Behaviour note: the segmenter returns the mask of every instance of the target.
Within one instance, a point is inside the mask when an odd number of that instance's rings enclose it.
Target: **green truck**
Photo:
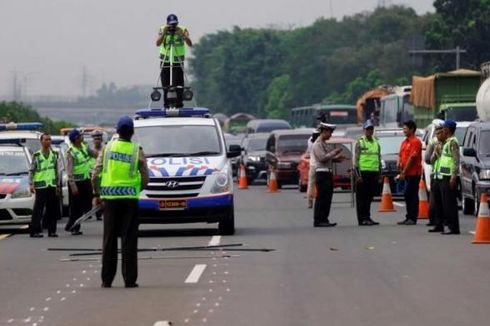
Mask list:
[[[431,123],[434,118],[438,117],[442,119],[452,119],[456,121],[472,121],[478,118],[476,107],[476,95],[481,82],[481,73],[478,71],[463,69],[453,71],[444,73],[439,73],[426,77],[413,76],[411,94],[410,100],[414,107],[414,119],[418,126],[423,127]]]

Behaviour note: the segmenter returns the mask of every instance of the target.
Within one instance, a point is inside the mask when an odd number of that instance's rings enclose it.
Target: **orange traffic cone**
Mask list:
[[[487,193],[482,193],[481,196],[479,210],[479,216],[478,214],[476,229],[474,241],[471,243],[478,244],[490,244],[490,214],[488,204],[488,197]]]
[[[384,177],[384,181],[381,200],[380,207],[378,211],[381,212],[391,212],[395,211],[392,198],[389,181],[388,177]]]
[[[428,202],[426,186],[425,181],[421,178],[419,185],[419,210],[418,219],[428,219],[429,217],[429,202]]]
[[[243,162],[240,166],[239,187],[237,188],[242,189],[248,189],[248,184],[245,169]]]
[[[272,193],[277,192],[279,192],[278,187],[277,179],[276,178],[275,169],[271,169],[271,171],[269,181],[269,185],[268,192]]]
[[[317,188],[316,183],[313,187],[312,194],[312,198],[315,198],[316,200],[317,196]]]

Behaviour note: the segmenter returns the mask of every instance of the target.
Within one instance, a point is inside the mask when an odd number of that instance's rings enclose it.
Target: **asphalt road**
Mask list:
[[[296,189],[283,189],[280,193],[268,194],[264,186],[253,186],[246,190],[236,190],[236,236],[218,237],[215,225],[141,226],[139,245],[141,249],[158,248],[139,254],[139,289],[125,289],[119,270],[112,289],[100,289],[100,264],[98,255],[72,257],[72,253],[90,251],[48,251],[47,248],[76,248],[97,249],[101,247],[102,222],[90,220],[81,227],[84,235],[75,237],[65,233],[59,224],[60,238],[31,239],[25,234],[15,234],[6,238],[0,235],[0,325],[152,325],[163,326],[169,321],[176,325],[351,325],[446,325],[488,325],[488,303],[490,299],[490,246],[470,244],[473,236],[467,232],[475,227],[475,218],[461,215],[462,235],[448,236],[427,233],[426,220],[415,226],[397,226],[396,222],[403,219],[404,207],[396,206],[396,213],[377,213],[378,202],[373,205],[374,219],[382,223],[378,226],[358,227],[354,210],[346,203],[332,205],[331,220],[339,224],[334,228],[312,228],[312,210],[306,209],[306,201]],[[234,244],[221,250],[164,249]],[[348,195],[334,195],[334,201],[347,201]],[[275,249],[267,252],[254,249]]]

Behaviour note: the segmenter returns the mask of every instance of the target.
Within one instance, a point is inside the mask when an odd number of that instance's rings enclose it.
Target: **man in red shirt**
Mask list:
[[[414,135],[417,127],[414,121],[410,120],[404,123],[403,130],[406,138],[402,143],[400,148],[398,165],[399,173],[396,180],[405,181],[405,190],[404,195],[407,211],[405,220],[396,223],[400,225],[415,225],[417,222],[419,202],[418,192],[422,169],[422,142]]]

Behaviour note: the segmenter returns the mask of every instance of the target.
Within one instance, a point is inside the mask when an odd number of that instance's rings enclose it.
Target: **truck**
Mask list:
[[[434,118],[449,119],[457,121],[472,121],[478,118],[475,101],[477,92],[480,86],[481,77],[481,73],[477,71],[465,69],[458,70],[442,73],[437,73],[427,77],[415,76],[412,77],[412,85],[410,101],[413,105],[415,122],[420,126],[425,126],[431,123]]]
[[[360,97],[358,99],[356,103],[357,115],[357,121],[359,125],[363,124],[366,120],[371,119],[375,125],[379,124],[381,102],[380,99],[385,96],[393,93],[392,87],[387,85],[383,85],[376,88],[370,90],[366,92]]]

